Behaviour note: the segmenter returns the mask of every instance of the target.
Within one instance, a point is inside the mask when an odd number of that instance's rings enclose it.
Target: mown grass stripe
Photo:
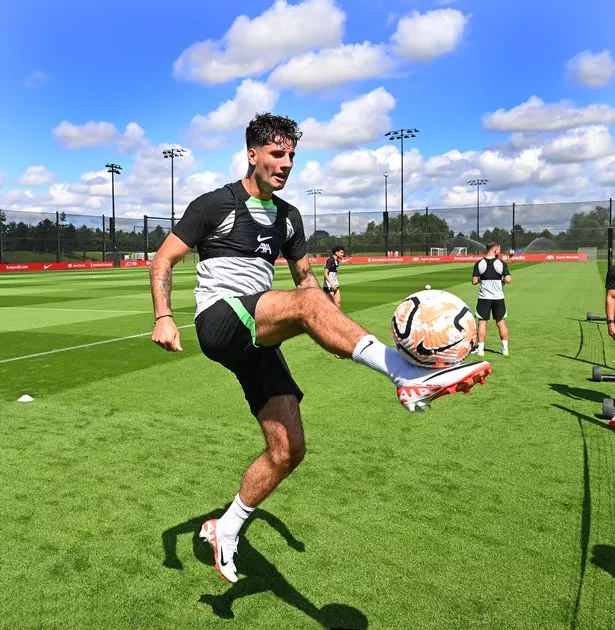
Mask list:
[[[27,355],[0,360],[0,364],[35,358],[58,353],[75,350],[97,346],[146,336],[153,334],[150,331],[148,332],[100,341],[63,348]],[[193,324],[178,326],[178,329],[188,328],[193,326]]]

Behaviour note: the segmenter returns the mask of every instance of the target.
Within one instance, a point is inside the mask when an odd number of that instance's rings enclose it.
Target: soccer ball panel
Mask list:
[[[460,298],[446,291],[434,290],[424,290],[410,295],[396,308],[391,325],[394,343],[405,359],[416,365],[435,368],[455,365],[467,357],[473,345],[476,335],[476,324],[470,309]]]

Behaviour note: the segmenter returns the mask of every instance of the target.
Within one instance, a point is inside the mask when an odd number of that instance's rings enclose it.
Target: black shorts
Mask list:
[[[273,397],[281,395],[293,395],[301,402],[303,393],[293,379],[283,356],[278,346],[266,347],[256,345],[254,316],[257,303],[263,292],[254,295],[222,298],[198,315],[195,321],[197,335],[202,350],[205,355],[233,372],[241,385],[252,413],[255,417],[267,402]]]
[[[493,319],[497,322],[507,317],[507,313],[504,299],[495,300],[487,299],[477,299],[476,316],[482,320],[489,320],[491,315],[493,315]]]
[[[340,287],[323,286],[323,291],[327,294],[335,293],[339,288]]]

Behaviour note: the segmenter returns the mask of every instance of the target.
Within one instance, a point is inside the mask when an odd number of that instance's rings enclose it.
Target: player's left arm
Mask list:
[[[308,258],[302,218],[298,210],[294,206],[289,206],[288,219],[290,236],[281,248],[282,253],[286,259],[295,285],[298,289],[309,288],[321,288],[319,283],[315,276]]]
[[[288,264],[295,286],[300,289],[307,288],[321,288],[315,276],[307,255],[306,255],[297,260],[288,260]]]
[[[505,261],[503,264],[503,271],[502,284],[511,284],[512,280],[509,269],[508,265]]]

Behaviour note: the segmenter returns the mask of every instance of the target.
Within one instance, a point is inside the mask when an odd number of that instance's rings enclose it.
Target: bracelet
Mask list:
[[[166,317],[170,317],[173,318],[173,314],[165,314],[160,316],[159,316],[155,318],[155,323],[159,320]]]
[[[611,324],[615,323],[615,319],[607,319],[606,322],[607,324]]]

